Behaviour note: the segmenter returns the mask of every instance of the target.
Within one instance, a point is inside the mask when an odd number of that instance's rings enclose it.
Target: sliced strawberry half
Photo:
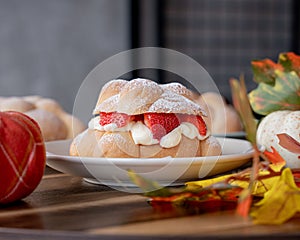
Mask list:
[[[180,116],[181,123],[182,122],[187,122],[191,123],[197,127],[200,134],[200,135],[205,136],[207,133],[207,129],[206,124],[202,117],[198,115],[192,115],[184,114]]]
[[[119,127],[117,128],[123,127],[128,124],[129,120],[130,120],[130,116],[126,114],[122,113],[112,112],[107,113],[105,112],[100,112],[99,117],[100,117],[99,124],[102,126],[104,126],[108,124],[114,123]]]
[[[167,134],[180,125],[180,123],[179,119],[177,115],[173,113],[145,113],[144,116],[144,122],[146,126],[150,129],[155,139],[160,140],[163,136]]]

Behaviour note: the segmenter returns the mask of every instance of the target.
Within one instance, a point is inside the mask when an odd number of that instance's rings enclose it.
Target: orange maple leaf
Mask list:
[[[285,160],[283,158],[272,145],[271,148],[272,151],[267,151],[266,149],[263,153],[267,158],[270,163],[271,161],[271,163],[276,165],[281,164],[285,165]]]

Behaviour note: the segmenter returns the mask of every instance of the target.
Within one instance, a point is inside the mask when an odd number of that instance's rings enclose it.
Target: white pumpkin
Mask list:
[[[300,168],[300,158],[299,154],[293,153],[279,145],[279,140],[276,134],[285,133],[289,135],[299,142],[300,142],[300,111],[295,111],[283,110],[281,111],[276,111],[266,116],[261,122],[258,127],[257,132],[257,142],[262,145],[266,147],[266,150],[271,151],[271,146],[273,146],[277,151],[285,160],[287,164],[286,166],[292,168]]]

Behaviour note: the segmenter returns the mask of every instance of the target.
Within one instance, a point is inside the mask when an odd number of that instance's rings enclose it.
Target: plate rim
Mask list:
[[[219,138],[244,138],[246,137],[246,132],[244,131],[236,131],[234,132],[218,133],[213,133],[212,136]],[[240,139],[242,140],[244,139]]]
[[[128,180],[129,175],[124,176],[124,169],[137,169],[142,170],[141,175],[150,178],[155,177],[155,181],[159,183],[162,186],[182,185],[186,182],[195,179],[204,178],[199,175],[202,166],[206,166],[204,169],[211,169],[207,172],[204,170],[205,176],[212,176],[211,172],[213,171],[215,164],[224,164],[224,171],[215,170],[215,173],[220,174],[237,168],[250,161],[253,155],[254,151],[250,142],[246,140],[229,138],[221,138],[224,142],[225,148],[226,145],[232,149],[229,144],[237,144],[242,142],[245,144],[241,151],[233,154],[219,155],[219,156],[176,158],[130,158],[85,158],[77,157],[53,154],[49,149],[46,154],[47,158],[46,164],[50,167],[59,171],[73,176],[82,177],[84,180],[89,178],[93,179],[100,184],[115,187],[133,186],[132,182]],[[101,171],[95,175],[88,171],[92,166],[108,169],[114,165],[123,170],[115,172],[108,172],[102,173]],[[155,168],[163,169],[170,164],[174,167],[175,172],[168,170],[169,177],[163,176],[162,178],[157,175]],[[46,146],[57,144],[70,144],[72,140],[60,140],[46,143]],[[184,167],[185,169],[183,175],[173,176],[177,169]],[[66,153],[66,149],[62,148],[62,152]],[[194,171],[198,172],[198,176],[194,175]],[[155,173],[151,177],[147,174],[152,174],[153,171]],[[229,165],[233,165],[236,167],[225,167]],[[248,146],[251,151],[246,151]],[[111,159],[111,163],[107,161]],[[87,161],[92,159],[92,162]],[[108,177],[108,174],[113,174]]]
[[[46,143],[46,154],[47,160],[52,159],[65,161],[69,161],[81,163],[92,164],[105,164],[105,162],[109,161],[115,164],[140,165],[167,164],[171,160],[176,160],[176,164],[186,164],[186,161],[190,161],[194,163],[200,162],[204,160],[208,162],[211,161],[221,160],[226,161],[236,161],[236,158],[241,159],[248,158],[252,156],[254,152],[250,142],[246,140],[242,139],[226,138],[221,137],[217,137],[217,139],[221,139],[225,141],[238,142],[242,142],[249,145],[249,149],[245,151],[239,153],[219,155],[213,156],[191,157],[186,157],[174,158],[170,157],[158,158],[114,158],[86,157],[63,155],[57,154],[47,151],[47,145],[58,144],[65,144],[69,143],[70,144],[72,140],[61,140],[49,142]]]

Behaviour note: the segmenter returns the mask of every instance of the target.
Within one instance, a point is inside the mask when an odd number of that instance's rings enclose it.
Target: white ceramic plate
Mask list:
[[[217,137],[221,137],[236,138],[244,138],[246,137],[246,133],[243,131],[240,131],[236,132],[230,132],[222,134],[213,134],[213,136]]]
[[[61,172],[85,178],[88,182],[102,184],[115,187],[122,187],[135,186],[128,177],[128,170],[130,169],[148,179],[156,181],[163,186],[174,185],[181,185],[188,181],[206,177],[232,170],[241,166],[249,161],[254,153],[250,143],[245,140],[225,138],[217,138],[222,146],[223,155],[219,156],[200,157],[188,158],[150,158],[146,159],[134,158],[102,158],[78,157],[68,156],[71,140],[55,141],[46,143],[47,155],[47,165]]]

